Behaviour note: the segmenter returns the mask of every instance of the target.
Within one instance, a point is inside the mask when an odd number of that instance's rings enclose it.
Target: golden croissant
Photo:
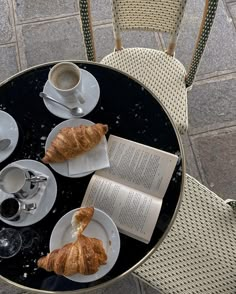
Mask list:
[[[106,264],[107,256],[103,246],[102,241],[95,238],[90,238],[82,235],[83,230],[84,230],[92,218],[94,211],[94,207],[87,207],[81,208],[75,212],[72,218],[72,225],[75,230],[77,234],[77,238],[75,242],[66,244],[62,248],[54,250],[46,256],[40,258],[37,263],[38,267],[43,268],[48,271],[53,271],[58,274],[68,276],[78,273],[86,275],[92,274],[97,272],[100,265]]]
[[[66,160],[77,156],[83,153],[92,149],[101,141],[102,137],[106,134],[108,130],[108,126],[103,124],[98,123],[93,125],[89,126],[82,125],[77,127],[63,127],[52,141],[49,147],[46,151],[45,156],[41,159],[45,163],[49,163],[62,162]]]
[[[85,275],[95,274],[98,270],[100,265],[106,264],[107,256],[103,247],[102,241],[95,238],[90,238],[80,234],[75,242],[66,244],[62,248],[54,250],[46,256],[40,258],[37,263],[38,267],[41,267],[48,271],[54,271],[56,274],[68,276],[78,273]]]

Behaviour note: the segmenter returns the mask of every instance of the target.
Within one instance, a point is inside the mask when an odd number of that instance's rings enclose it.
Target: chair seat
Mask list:
[[[236,280],[235,276],[236,272],[236,213],[230,205],[226,204],[223,200],[192,177],[187,175],[183,200],[175,221],[169,233],[161,244],[151,257],[134,271],[134,275],[158,290],[162,293],[167,294],[221,294],[235,294],[236,288]]]
[[[101,60],[102,64],[108,65],[118,69],[132,76],[146,86],[155,96],[159,98],[174,122],[179,131],[183,134],[187,129],[188,125],[187,102],[187,92],[185,82],[186,71],[183,65],[174,57],[168,55],[164,52],[153,49],[143,48],[129,48],[118,51],[116,51],[108,55]]]

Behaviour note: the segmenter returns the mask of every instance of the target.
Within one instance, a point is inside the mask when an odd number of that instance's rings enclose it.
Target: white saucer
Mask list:
[[[91,112],[97,104],[99,100],[100,94],[100,90],[99,85],[95,77],[90,73],[84,69],[80,69],[81,73],[82,90],[82,94],[85,101],[82,105],[78,102],[68,102],[66,103],[59,93],[50,85],[49,81],[47,81],[42,91],[57,100],[65,104],[69,107],[73,107],[80,106],[83,108],[84,116]],[[66,109],[61,106],[46,99],[43,99],[46,106],[49,111],[53,114],[61,118],[67,119],[75,117],[69,113]]]
[[[84,119],[72,119],[64,121],[56,126],[50,133],[47,138],[45,146],[45,152],[49,146],[60,130],[61,128],[66,127],[72,127],[82,125],[93,125],[94,123],[88,120]],[[90,174],[94,172],[95,171],[92,171],[70,175],[69,174],[68,160],[60,163],[51,163],[49,164],[55,171],[61,175],[72,178],[76,178],[83,177]],[[101,144],[106,144],[106,140],[105,135],[102,139]],[[85,157],[89,156],[89,153],[83,153],[85,154],[79,155]]]
[[[0,151],[0,162],[1,162],[8,158],[12,153],[14,151],[18,141],[19,135],[19,131],[16,122],[12,116],[6,112],[0,110],[0,139],[2,139],[6,138],[11,140],[11,144],[4,150]]]
[[[38,207],[34,213],[35,214],[29,214],[31,213],[26,214],[26,217],[21,220],[15,221],[8,221],[0,217],[1,221],[13,226],[20,227],[31,225],[39,221],[45,217],[51,209],[56,199],[57,193],[57,184],[53,174],[52,173],[45,165],[37,161],[24,159],[26,160],[22,160],[16,161],[8,165],[9,166],[16,164],[18,164],[33,170],[35,170],[44,174],[48,176],[48,179],[46,188]],[[4,197],[0,195],[0,201],[1,202],[7,197],[8,197],[6,192]],[[33,203],[33,199],[32,197],[32,201]]]
[[[94,281],[102,277],[109,272],[114,265],[118,257],[120,249],[120,238],[118,230],[115,224],[111,218],[104,212],[100,210],[95,208],[93,217],[91,221],[86,228],[83,233],[85,236],[100,239],[103,243],[103,245],[107,255],[107,262],[105,265],[101,265],[98,270],[95,274],[87,275],[76,274],[72,276],[65,276],[70,280],[78,282],[89,282]],[[60,248],[64,245],[71,242],[75,241],[75,238],[72,237],[72,230],[71,221],[73,215],[77,209],[74,209],[66,214],[58,221],[53,230],[51,235],[49,247],[51,252],[55,249]]]

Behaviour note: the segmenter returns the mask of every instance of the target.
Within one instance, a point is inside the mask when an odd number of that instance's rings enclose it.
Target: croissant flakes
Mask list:
[[[66,160],[77,156],[83,153],[92,149],[101,141],[102,137],[106,134],[108,130],[108,126],[103,124],[98,123],[93,125],[89,126],[82,125],[77,127],[65,127],[61,129],[57,135],[52,141],[49,147],[46,151],[45,156],[41,159],[45,163],[49,163],[62,162]]]
[[[103,247],[102,241],[95,238],[90,238],[82,235],[82,229],[83,231],[90,221],[93,215],[94,211],[94,207],[90,207],[86,208],[80,208],[73,217],[73,226],[79,225],[79,229],[77,229],[78,236],[75,242],[66,244],[62,248],[54,250],[46,256],[40,258],[37,263],[39,267],[43,268],[48,271],[53,271],[58,274],[68,276],[78,273],[86,275],[95,274],[98,270],[100,265],[106,264],[107,256]]]

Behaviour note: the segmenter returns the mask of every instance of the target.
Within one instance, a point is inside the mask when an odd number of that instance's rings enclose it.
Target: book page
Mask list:
[[[104,211],[111,217],[118,227],[119,231],[129,236],[144,242],[148,243],[150,240],[158,218],[162,204],[162,200],[125,186],[108,179],[102,177],[95,174],[91,179],[82,203],[82,206],[93,206]]]
[[[112,135],[110,135],[108,142],[108,152],[110,164],[110,167],[96,172],[96,174],[132,188],[159,198],[162,199],[164,196],[170,181],[179,156],[157,149]]]

